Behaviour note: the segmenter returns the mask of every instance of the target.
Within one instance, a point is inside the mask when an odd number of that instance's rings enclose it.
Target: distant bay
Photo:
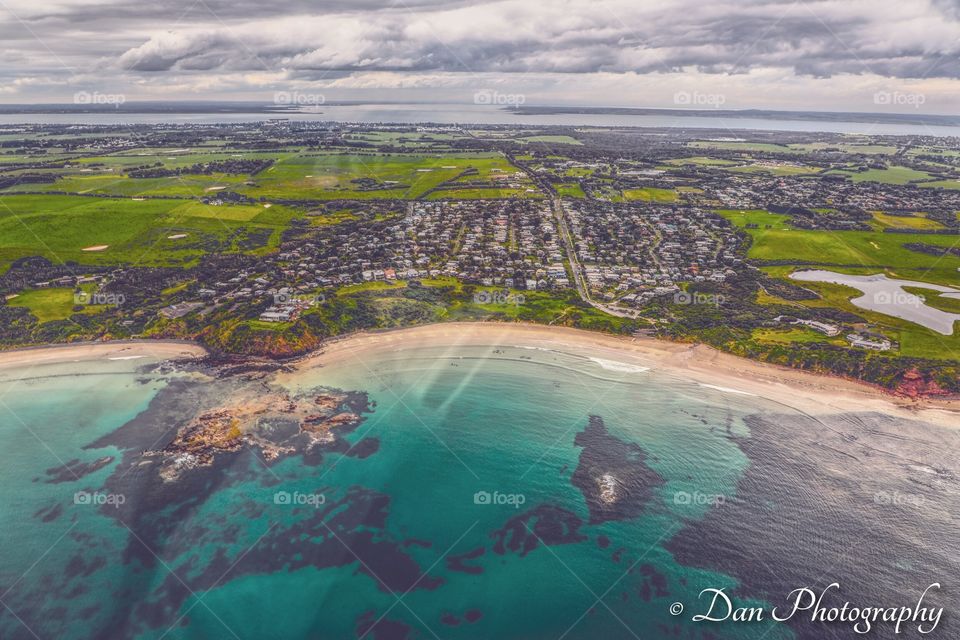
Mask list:
[[[664,129],[701,129],[732,132],[741,131],[825,132],[847,134],[882,135],[960,136],[960,127],[935,124],[903,124],[886,121],[800,120],[785,116],[778,118],[773,111],[762,117],[733,116],[728,112],[719,112],[715,117],[701,111],[696,115],[660,113],[653,115],[617,112],[603,113],[543,113],[534,111],[523,113],[503,109],[492,105],[429,104],[327,104],[322,106],[286,111],[251,109],[246,113],[235,105],[228,111],[185,109],[181,112],[176,111],[137,113],[124,110],[70,113],[28,112],[19,113],[0,110],[0,125],[43,124],[131,125],[140,124],[198,124],[256,122],[279,118],[300,121],[376,124],[381,123],[412,124],[469,125],[637,127]]]

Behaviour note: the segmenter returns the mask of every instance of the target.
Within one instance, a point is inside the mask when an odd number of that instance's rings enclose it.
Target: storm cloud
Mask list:
[[[442,87],[456,81],[482,77],[485,82],[529,82],[532,87],[558,86],[557,74],[594,81],[619,76],[630,83],[641,77],[777,78],[783,89],[842,76],[856,76],[879,81],[954,81],[960,79],[960,8],[955,0],[577,0],[464,2],[431,0],[341,0],[269,2],[246,0],[161,0],[147,4],[130,0],[63,0],[40,3],[17,0],[0,0],[0,77],[18,81],[25,97],[42,86],[77,85],[102,79],[142,86],[239,92],[303,81],[370,87],[380,78],[385,88],[429,84],[431,77]]]

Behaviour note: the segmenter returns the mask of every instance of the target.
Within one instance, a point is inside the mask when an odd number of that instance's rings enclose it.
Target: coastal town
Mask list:
[[[122,223],[75,247],[29,249],[30,235],[2,249],[9,258],[0,281],[8,347],[46,340],[170,336],[198,339],[226,356],[241,342],[255,345],[249,355],[290,356],[350,329],[454,319],[520,320],[593,326],[612,332],[709,341],[716,346],[800,361],[812,352],[860,369],[873,351],[934,367],[924,327],[949,325],[960,257],[951,240],[960,232],[960,167],[947,139],[880,136],[855,138],[825,134],[755,134],[751,140],[674,131],[478,128],[452,126],[350,125],[271,120],[260,125],[142,126],[121,135],[95,127],[30,126],[10,131],[19,138],[3,141],[2,192],[11,225],[95,209],[142,226],[125,233]],[[790,274],[818,266],[862,273],[914,274],[914,293],[891,287],[891,306],[903,295],[913,300],[882,316]],[[53,298],[66,300],[60,310],[30,302]],[[929,313],[943,314],[937,325],[924,324]],[[144,220],[137,209],[158,210]]]

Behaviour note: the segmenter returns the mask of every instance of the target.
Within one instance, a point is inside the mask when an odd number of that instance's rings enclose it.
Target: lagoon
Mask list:
[[[960,298],[960,289],[922,282],[889,278],[885,274],[863,275],[844,274],[823,270],[806,270],[791,274],[789,278],[800,281],[830,283],[851,287],[861,291],[864,295],[852,299],[851,303],[861,308],[900,318],[923,326],[944,335],[952,335],[954,331],[954,324],[960,320],[960,314],[943,311],[927,305],[922,297],[907,292],[904,287],[922,288],[942,292],[945,297]]]

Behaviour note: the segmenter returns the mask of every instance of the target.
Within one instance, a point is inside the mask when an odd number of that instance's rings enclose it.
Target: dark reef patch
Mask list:
[[[582,542],[588,537],[578,532],[584,521],[572,512],[557,506],[544,504],[509,519],[502,528],[493,532],[491,536],[495,541],[493,547],[494,552],[501,555],[511,552],[519,552],[521,557],[532,551],[541,543],[550,546]]]
[[[571,478],[571,483],[580,490],[586,500],[590,515],[590,524],[635,518],[641,514],[652,497],[654,489],[664,484],[663,478],[646,464],[647,454],[638,444],[621,440],[609,434],[601,416],[590,416],[587,427],[575,436],[575,444],[582,448],[578,465]]]
[[[484,570],[483,567],[466,564],[467,561],[474,560],[484,555],[486,550],[483,546],[477,548],[462,554],[448,556],[446,560],[446,565],[449,570],[472,574],[482,574]]]
[[[364,459],[374,454],[379,451],[380,445],[379,439],[370,437],[365,437],[344,452],[344,455],[360,459]]]
[[[372,610],[363,614],[357,618],[355,631],[357,638],[369,638],[373,640],[405,640],[409,638],[412,631],[411,627],[401,622],[384,617],[380,619]]]
[[[426,573],[408,551],[411,547],[430,548],[434,542],[420,539],[397,540],[387,531],[390,497],[362,487],[316,487],[313,491],[326,497],[321,504],[282,504],[268,498],[234,500],[229,509],[215,510],[202,519],[195,517],[209,499],[244,483],[267,488],[285,482],[271,470],[279,459],[299,456],[304,465],[320,465],[328,453],[340,453],[363,459],[377,453],[381,441],[368,436],[352,446],[345,437],[357,428],[372,409],[365,393],[339,392],[291,399],[312,404],[306,427],[290,426],[282,419],[257,420],[255,441],[282,453],[268,460],[263,446],[218,447],[204,464],[188,466],[167,477],[158,472],[171,444],[194,417],[224,407],[224,398],[257,399],[283,393],[260,378],[231,378],[208,381],[173,379],[155,395],[149,407],[123,426],[85,447],[89,451],[113,446],[123,451],[118,465],[97,490],[126,497],[122,504],[101,506],[99,512],[130,532],[118,561],[130,566],[123,580],[113,586],[114,605],[95,616],[92,608],[86,615],[97,622],[89,637],[113,640],[136,637],[149,629],[163,629],[175,624],[194,593],[202,593],[243,576],[312,568],[353,567],[386,593],[437,589],[444,579]],[[104,542],[81,531],[69,535],[84,551],[68,558],[59,582],[49,578],[39,583],[45,593],[67,601],[84,594],[89,578],[108,563],[105,556],[90,553]],[[106,456],[88,464],[75,460],[47,471],[48,482],[69,482],[109,465],[115,458]],[[358,619],[358,629],[366,625],[367,638],[407,638],[412,631],[400,621]],[[54,504],[38,510],[34,516],[48,523],[63,515],[64,505]],[[21,610],[26,619],[53,616],[38,602]],[[163,578],[158,582],[142,578],[155,570]],[[328,419],[333,428],[317,430]]]
[[[47,469],[44,473],[48,476],[47,483],[54,484],[78,480],[103,468],[113,462],[115,458],[112,456],[105,456],[93,461],[84,463],[78,459],[73,459],[60,466]]]
[[[447,626],[455,627],[460,625],[461,623],[460,619],[455,615],[449,612],[444,612],[439,619],[441,623]]]
[[[61,503],[57,503],[49,507],[43,508],[34,513],[34,518],[39,518],[42,522],[47,523],[54,521],[62,515],[63,511],[63,506]]]

